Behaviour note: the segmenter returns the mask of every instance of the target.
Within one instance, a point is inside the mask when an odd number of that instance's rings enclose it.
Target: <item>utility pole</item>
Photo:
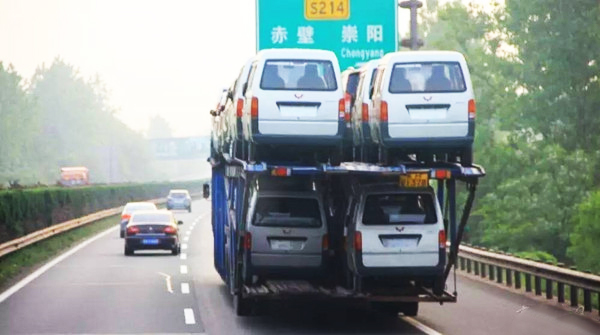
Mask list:
[[[418,0],[410,0],[406,1],[399,2],[399,6],[404,9],[410,9],[410,39],[402,39],[401,44],[404,47],[410,48],[412,50],[417,50],[424,45],[423,40],[419,38],[418,34],[417,17],[417,9],[422,7],[423,3]]]

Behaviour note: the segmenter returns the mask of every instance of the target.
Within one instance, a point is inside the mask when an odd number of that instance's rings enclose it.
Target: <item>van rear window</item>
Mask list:
[[[462,92],[466,91],[466,87],[461,67],[458,62],[425,62],[421,63],[395,63],[393,69],[391,76],[389,88],[389,93],[427,93]]]
[[[433,200],[431,195],[425,193],[421,194],[415,193],[413,194],[377,194],[367,196],[364,208],[362,222],[366,225],[387,225],[410,224],[432,224],[437,222],[437,216]]]
[[[333,91],[337,90],[337,85],[336,78],[333,66],[330,61],[308,60],[270,60],[265,63],[261,79],[260,88],[264,90],[295,90],[318,91]]]
[[[269,197],[262,197],[258,199],[253,219],[253,225],[258,226],[281,227],[320,227],[322,223],[318,200],[313,198]]]

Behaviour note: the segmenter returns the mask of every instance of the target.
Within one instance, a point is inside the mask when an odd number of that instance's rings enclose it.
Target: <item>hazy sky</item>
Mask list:
[[[209,110],[216,105],[220,89],[231,85],[243,63],[255,53],[255,0],[14,0],[0,0],[0,60],[5,64],[12,63],[23,77],[30,78],[41,63],[48,65],[58,56],[75,66],[85,78],[98,74],[108,87],[112,105],[118,108],[118,116],[132,128],[139,131],[146,130],[149,117],[159,114],[167,118],[176,136],[190,136],[210,133]],[[400,32],[408,31],[407,11],[400,11]]]

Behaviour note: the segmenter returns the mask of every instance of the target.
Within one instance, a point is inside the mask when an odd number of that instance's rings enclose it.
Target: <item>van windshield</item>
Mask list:
[[[337,90],[337,84],[333,66],[330,61],[310,60],[270,60],[265,63],[260,84],[260,88],[264,90],[295,90],[318,91],[333,91]]]
[[[437,222],[437,216],[433,200],[431,194],[423,193],[424,194],[412,193],[410,194],[377,194],[367,196],[365,203],[362,221],[364,225],[386,225],[409,224],[432,224]]]
[[[260,197],[257,202],[253,220],[253,225],[258,226],[281,227],[321,227],[321,218],[318,200],[314,198],[273,197]]]
[[[457,62],[424,62],[422,63],[396,63],[393,68],[390,81],[389,90],[390,93],[419,93],[450,92],[462,92],[467,91],[460,64]]]

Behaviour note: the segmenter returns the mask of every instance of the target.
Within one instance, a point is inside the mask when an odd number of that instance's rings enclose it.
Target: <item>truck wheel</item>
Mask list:
[[[405,302],[400,305],[400,312],[402,312],[405,316],[409,316],[412,317],[417,316],[418,312],[418,302]]]
[[[330,164],[333,166],[338,166],[341,164],[342,160],[343,153],[343,149],[339,148],[336,148],[332,150],[330,156]]]
[[[233,300],[233,305],[235,312],[237,316],[249,316],[251,313],[251,305],[249,300],[242,297],[240,293],[234,295]]]

